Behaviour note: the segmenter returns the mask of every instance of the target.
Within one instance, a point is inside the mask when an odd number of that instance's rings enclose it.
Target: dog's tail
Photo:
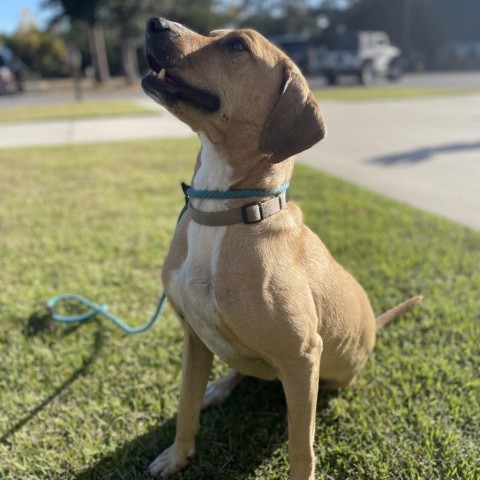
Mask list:
[[[382,328],[396,318],[396,317],[404,314],[411,310],[416,304],[422,301],[423,296],[419,295],[411,298],[398,305],[382,314],[376,318],[376,329],[378,330]]]

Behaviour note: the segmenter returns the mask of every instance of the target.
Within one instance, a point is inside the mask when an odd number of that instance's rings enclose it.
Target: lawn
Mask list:
[[[133,324],[141,324],[152,313],[161,288],[158,274],[183,200],[179,182],[190,179],[198,143],[193,140],[164,141],[0,151],[0,326],[0,478],[7,480],[77,480],[144,479],[147,463],[172,442],[180,379],[182,334],[170,308],[150,333],[129,337],[101,319],[70,327],[49,321],[44,302],[59,292],[78,292],[109,307]],[[364,284],[378,313],[419,292],[426,298],[418,308],[381,331],[375,351],[355,387],[335,394],[320,393],[317,417],[316,449],[318,479],[463,479],[474,480],[480,477],[480,380],[478,374],[480,366],[480,234],[302,166],[297,166],[290,194],[304,209],[306,221],[322,238],[335,256]],[[247,379],[224,405],[203,413],[197,453],[186,472],[173,478],[187,480],[269,480],[288,479],[285,400],[279,383]],[[216,361],[213,376],[219,377],[227,368]]]
[[[26,121],[40,121],[63,120],[77,119],[99,117],[124,116],[152,114],[158,114],[151,109],[143,107],[132,101],[114,99],[116,100],[87,100],[78,102],[55,103],[36,105],[22,106],[0,109],[0,123],[8,123]]]

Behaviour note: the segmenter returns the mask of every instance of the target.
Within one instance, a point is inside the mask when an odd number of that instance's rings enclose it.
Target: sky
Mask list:
[[[51,14],[39,7],[43,0],[0,0],[0,33],[7,33],[9,34],[16,30],[21,18],[22,12],[27,8],[28,8],[33,19],[37,20],[41,26]]]

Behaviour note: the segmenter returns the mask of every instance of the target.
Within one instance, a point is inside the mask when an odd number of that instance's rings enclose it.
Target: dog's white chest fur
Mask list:
[[[215,276],[221,244],[226,231],[226,227],[212,227],[200,225],[192,221],[189,225],[187,233],[188,247],[187,257],[178,269],[171,272],[169,287],[169,294],[181,310],[186,320],[209,349],[228,362],[233,361],[237,355],[230,345],[219,334],[216,327],[219,321],[217,301],[215,297]],[[202,147],[200,159],[201,165],[194,178],[193,185],[194,189],[227,191],[231,185],[232,171],[228,164],[220,158],[212,144],[204,135],[200,133]],[[192,200],[194,207],[203,211],[218,211],[227,209],[225,202],[218,200]]]

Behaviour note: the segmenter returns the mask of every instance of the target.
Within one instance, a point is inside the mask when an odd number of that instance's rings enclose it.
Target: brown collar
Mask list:
[[[192,220],[199,224],[206,226],[225,226],[243,223],[248,225],[258,223],[283,210],[286,204],[286,193],[283,192],[270,199],[251,203],[238,208],[225,211],[213,212],[205,212],[195,209],[189,201],[188,206]]]

